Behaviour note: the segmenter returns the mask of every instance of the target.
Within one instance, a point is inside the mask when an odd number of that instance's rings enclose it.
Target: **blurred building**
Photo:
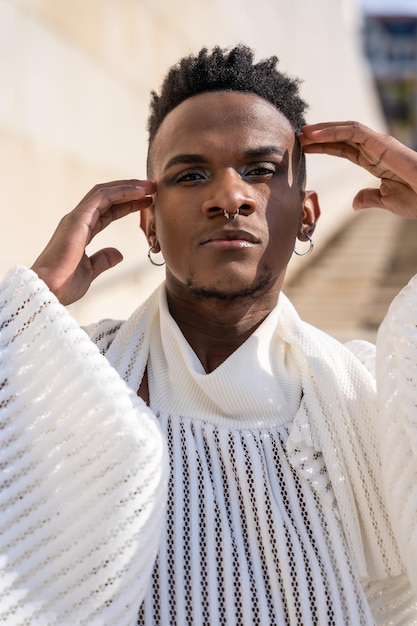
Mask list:
[[[417,148],[417,1],[402,4],[400,0],[387,5],[383,2],[364,2],[364,27],[363,32],[365,52],[370,65],[390,132],[412,148]]]

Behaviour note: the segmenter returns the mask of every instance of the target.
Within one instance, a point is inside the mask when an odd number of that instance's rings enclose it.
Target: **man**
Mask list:
[[[413,325],[416,295],[412,283],[402,294],[381,332],[378,388],[367,366],[374,358],[373,348],[360,342],[350,350],[302,322],[280,290],[296,240],[310,241],[319,213],[316,193],[306,191],[303,150],[347,156],[382,177],[381,192],[363,191],[356,201],[356,209],[371,203],[415,218],[417,155],[400,144],[354,123],[324,124],[303,129],[304,104],[298,94],[298,84],[276,70],[276,58],[254,63],[251,50],[242,46],[229,50],[202,51],[173,67],[151,105],[148,181],[119,181],[95,187],[62,222],[31,270],[14,268],[2,283],[2,364],[3,462],[6,472],[4,499],[2,619],[15,624],[359,624],[416,622],[416,538],[414,426],[409,408],[415,401],[413,370],[400,367],[414,362],[414,345],[408,340],[393,351],[390,342]],[[166,282],[123,324],[107,320],[87,329],[89,339],[61,306],[81,297],[97,275],[122,259],[117,249],[104,249],[88,258],[84,247],[113,220],[139,209],[151,256],[161,250],[166,263]]]

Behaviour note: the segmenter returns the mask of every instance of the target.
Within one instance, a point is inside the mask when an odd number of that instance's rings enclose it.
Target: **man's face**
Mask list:
[[[141,221],[149,239],[155,233],[166,262],[166,281],[168,292],[225,298],[256,295],[280,288],[288,261],[293,252],[295,239],[303,224],[314,220],[306,218],[303,208],[304,193],[297,182],[300,152],[295,146],[295,135],[288,121],[272,104],[253,94],[230,92],[212,92],[189,98],[170,112],[159,129],[150,152],[151,177],[156,181],[157,190],[153,206]],[[227,214],[239,213],[236,219],[227,219]]]

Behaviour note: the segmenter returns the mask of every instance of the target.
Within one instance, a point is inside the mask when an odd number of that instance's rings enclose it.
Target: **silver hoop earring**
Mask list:
[[[305,235],[309,242],[309,246],[308,250],[302,253],[298,252],[294,247],[294,252],[296,255],[301,257],[309,255],[312,251],[314,246],[314,243],[312,237],[306,232],[302,234],[304,234]]]
[[[166,264],[164,259],[163,262],[157,262],[152,258],[151,253],[158,254],[162,251],[156,252],[153,251],[155,243],[149,247],[148,254],[147,253],[148,258],[152,265],[160,267]]]

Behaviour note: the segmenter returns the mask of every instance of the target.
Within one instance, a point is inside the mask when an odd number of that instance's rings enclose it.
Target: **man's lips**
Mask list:
[[[204,246],[213,247],[237,248],[246,247],[250,247],[260,243],[258,238],[253,234],[247,231],[238,229],[223,229],[223,230],[212,233],[201,240],[200,245]]]

